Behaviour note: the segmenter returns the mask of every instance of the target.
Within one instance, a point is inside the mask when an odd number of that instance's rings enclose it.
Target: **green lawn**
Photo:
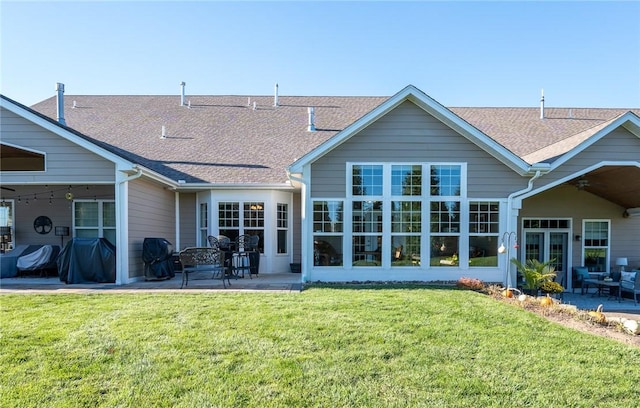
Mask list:
[[[364,289],[315,287],[301,293],[115,294],[65,295],[1,295],[0,403],[4,407],[490,407],[631,407],[640,405],[640,349],[563,328],[533,314],[470,291],[417,287]]]

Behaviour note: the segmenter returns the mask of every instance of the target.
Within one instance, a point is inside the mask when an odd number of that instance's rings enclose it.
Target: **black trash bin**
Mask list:
[[[143,242],[143,251],[142,255],[144,264],[144,275],[146,280],[163,280],[173,278],[175,274],[173,256],[173,245],[167,240],[163,238],[145,238]]]

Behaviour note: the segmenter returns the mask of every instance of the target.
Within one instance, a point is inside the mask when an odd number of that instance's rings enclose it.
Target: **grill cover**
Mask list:
[[[60,280],[66,283],[114,283],[116,275],[116,252],[115,247],[109,241],[104,238],[74,238],[68,241],[58,258],[57,263],[59,272]]]
[[[163,238],[145,238],[143,242],[143,251],[142,255],[144,264],[144,271],[145,279],[168,279],[175,276],[174,263],[172,258],[173,252],[173,245],[167,240]]]

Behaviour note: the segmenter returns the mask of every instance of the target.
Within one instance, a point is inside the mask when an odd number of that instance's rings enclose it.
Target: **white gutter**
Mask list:
[[[507,202],[507,226],[506,231],[502,234],[510,234],[515,232],[515,240],[517,244],[518,231],[516,230],[512,231],[511,221],[513,217],[512,216],[512,210],[513,200],[517,197],[525,194],[529,192],[533,189],[533,182],[543,174],[542,170],[536,170],[535,174],[529,179],[527,187],[521,190],[512,193],[508,195]],[[511,282],[513,282],[511,270],[511,260],[507,258],[506,262],[507,262],[506,268],[507,272],[507,282],[503,282],[507,286],[511,286]],[[507,241],[507,245],[511,245],[511,243]]]

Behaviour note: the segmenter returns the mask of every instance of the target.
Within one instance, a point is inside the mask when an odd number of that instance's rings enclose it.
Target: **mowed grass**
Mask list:
[[[640,405],[640,349],[552,324],[543,318],[475,292],[433,288],[312,288],[299,293],[176,293],[61,295],[1,295],[0,403],[4,407],[474,407],[508,406],[557,407],[632,407]]]

